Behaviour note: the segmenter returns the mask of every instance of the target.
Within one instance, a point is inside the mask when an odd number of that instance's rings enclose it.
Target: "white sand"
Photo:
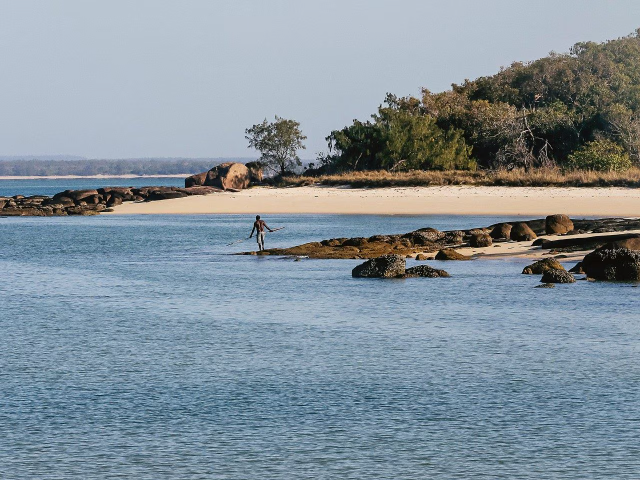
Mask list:
[[[519,187],[484,187],[462,186],[355,189],[343,187],[308,186],[284,188],[256,187],[236,193],[221,193],[145,203],[127,203],[116,208],[114,214],[284,214],[288,213],[329,214],[416,214],[544,216],[556,213],[562,213],[574,216],[640,217],[640,189],[619,188]]]

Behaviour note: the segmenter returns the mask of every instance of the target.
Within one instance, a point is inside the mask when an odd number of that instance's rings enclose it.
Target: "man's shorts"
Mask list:
[[[258,232],[256,236],[257,243],[259,244],[263,244],[264,242],[265,236],[265,232]]]

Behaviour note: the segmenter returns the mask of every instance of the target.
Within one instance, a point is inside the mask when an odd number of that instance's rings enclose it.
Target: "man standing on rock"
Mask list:
[[[252,238],[255,230],[259,251],[263,251],[264,249],[265,228],[271,232],[274,231],[264,222],[266,221],[261,220],[260,215],[257,215],[249,238]]]

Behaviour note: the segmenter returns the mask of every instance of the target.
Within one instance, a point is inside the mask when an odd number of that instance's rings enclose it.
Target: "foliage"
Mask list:
[[[254,125],[245,131],[246,138],[249,142],[249,148],[254,148],[261,153],[260,161],[268,169],[275,173],[283,174],[303,164],[297,154],[298,150],[306,148],[302,142],[308,138],[302,134],[299,123],[293,120],[289,120],[276,116],[274,122],[269,122],[265,119],[262,123]]]
[[[340,130],[334,131],[327,137],[331,154],[320,160],[331,170],[374,170],[403,171],[417,169],[468,169],[476,167],[469,157],[470,151],[459,131],[453,129],[446,131],[437,126],[434,117],[422,115],[419,111],[406,106],[390,94],[377,114],[372,116],[372,121],[362,122],[354,120],[353,124]]]
[[[568,168],[577,169],[599,171],[625,171],[632,167],[632,163],[628,154],[625,152],[623,147],[609,140],[604,139],[602,140],[597,140],[588,143],[569,156],[567,164]]]
[[[390,170],[472,168],[474,164],[486,169],[524,169],[574,166],[577,159],[586,159],[587,153],[604,147],[606,161],[617,159],[611,168],[624,168],[626,155],[634,165],[640,165],[640,29],[635,34],[603,43],[585,42],[576,44],[567,54],[552,53],[547,57],[528,63],[516,62],[494,75],[466,81],[444,92],[436,93],[423,89],[421,98],[388,96],[386,103],[369,122],[354,121],[352,125],[332,132],[328,137],[330,154],[323,158],[326,171],[386,169]],[[625,154],[612,153],[611,143],[619,146]]]

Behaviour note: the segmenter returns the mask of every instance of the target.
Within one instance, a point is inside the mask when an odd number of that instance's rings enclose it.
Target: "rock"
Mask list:
[[[545,258],[545,259],[537,261],[523,269],[522,274],[542,274],[549,270],[566,270],[555,258]]]
[[[488,247],[492,245],[492,238],[489,234],[483,233],[478,233],[471,236],[470,242],[470,246],[475,248],[478,247]]]
[[[53,199],[56,200],[60,197],[66,197],[72,199],[76,204],[81,201],[85,199],[99,195],[98,191],[94,189],[89,190],[67,190],[54,195]]]
[[[510,239],[511,229],[512,231],[512,225],[508,223],[501,223],[494,226],[490,234],[491,238],[496,239]]]
[[[585,256],[582,262],[582,267],[587,277],[599,280],[605,280],[636,281],[640,280],[640,251],[620,247],[613,243],[609,243],[597,249],[593,252]]]
[[[259,162],[249,162],[245,164],[249,171],[250,183],[261,183],[263,180],[263,165]]]
[[[371,259],[356,267],[352,271],[352,276],[358,278],[398,278],[404,276],[406,263],[405,258],[399,255],[385,255],[380,257]]]
[[[543,283],[575,283],[576,281],[572,274],[564,270],[551,269],[544,272],[541,281]]]
[[[546,217],[545,231],[547,235],[556,234],[562,234],[567,233],[574,230],[574,225],[570,218],[566,215],[560,214],[554,214]]]
[[[529,241],[533,240],[537,238],[537,236],[527,223],[520,222],[513,225],[510,234],[510,238],[515,241]]]
[[[587,250],[599,248],[609,243],[615,243],[617,247],[626,248],[633,250],[640,250],[640,234],[611,234],[609,235],[599,235],[577,238],[571,237],[554,240],[544,240],[542,244],[542,249],[556,249],[560,248],[572,250]]]
[[[449,232],[444,232],[444,236],[441,241],[446,245],[459,245],[463,243],[464,239],[464,235],[465,235],[463,231],[447,231]]]
[[[424,261],[428,260],[429,257],[427,255],[420,253],[421,254],[417,254],[415,258],[418,261]]]
[[[445,233],[433,228],[428,227],[426,228],[419,229],[407,235],[418,235],[423,241],[430,242],[436,242],[445,237]]]
[[[120,205],[123,203],[123,197],[122,197],[118,195],[111,195],[109,199],[106,204],[108,207],[112,207]]]
[[[555,288],[555,284],[553,283],[543,283],[545,284],[538,285],[533,288]]]
[[[240,163],[228,162],[219,165],[210,170],[207,174],[205,185],[223,189],[221,190],[234,189],[241,190],[248,187],[250,183],[250,175],[249,170],[245,165]]]
[[[446,248],[439,251],[438,252],[435,257],[436,260],[470,260],[471,257],[463,255],[454,250],[449,248]]]
[[[568,271],[571,273],[583,274],[585,273],[583,269],[582,268],[582,262],[578,262],[578,263]]]
[[[423,277],[430,278],[451,277],[446,271],[438,269],[433,268],[427,265],[422,265],[418,266],[412,267],[405,270],[405,277]]]
[[[196,186],[204,186],[207,178],[208,171],[204,172],[190,176],[185,179],[185,188],[188,188]]]
[[[354,238],[350,238],[346,240],[341,244],[344,246],[349,246],[360,247],[366,245],[368,242],[369,244],[368,239],[360,237],[356,237]]]
[[[189,195],[180,191],[176,191],[169,189],[158,189],[156,190],[149,191],[146,197],[146,201],[150,201],[165,200],[170,199],[183,198]]]

